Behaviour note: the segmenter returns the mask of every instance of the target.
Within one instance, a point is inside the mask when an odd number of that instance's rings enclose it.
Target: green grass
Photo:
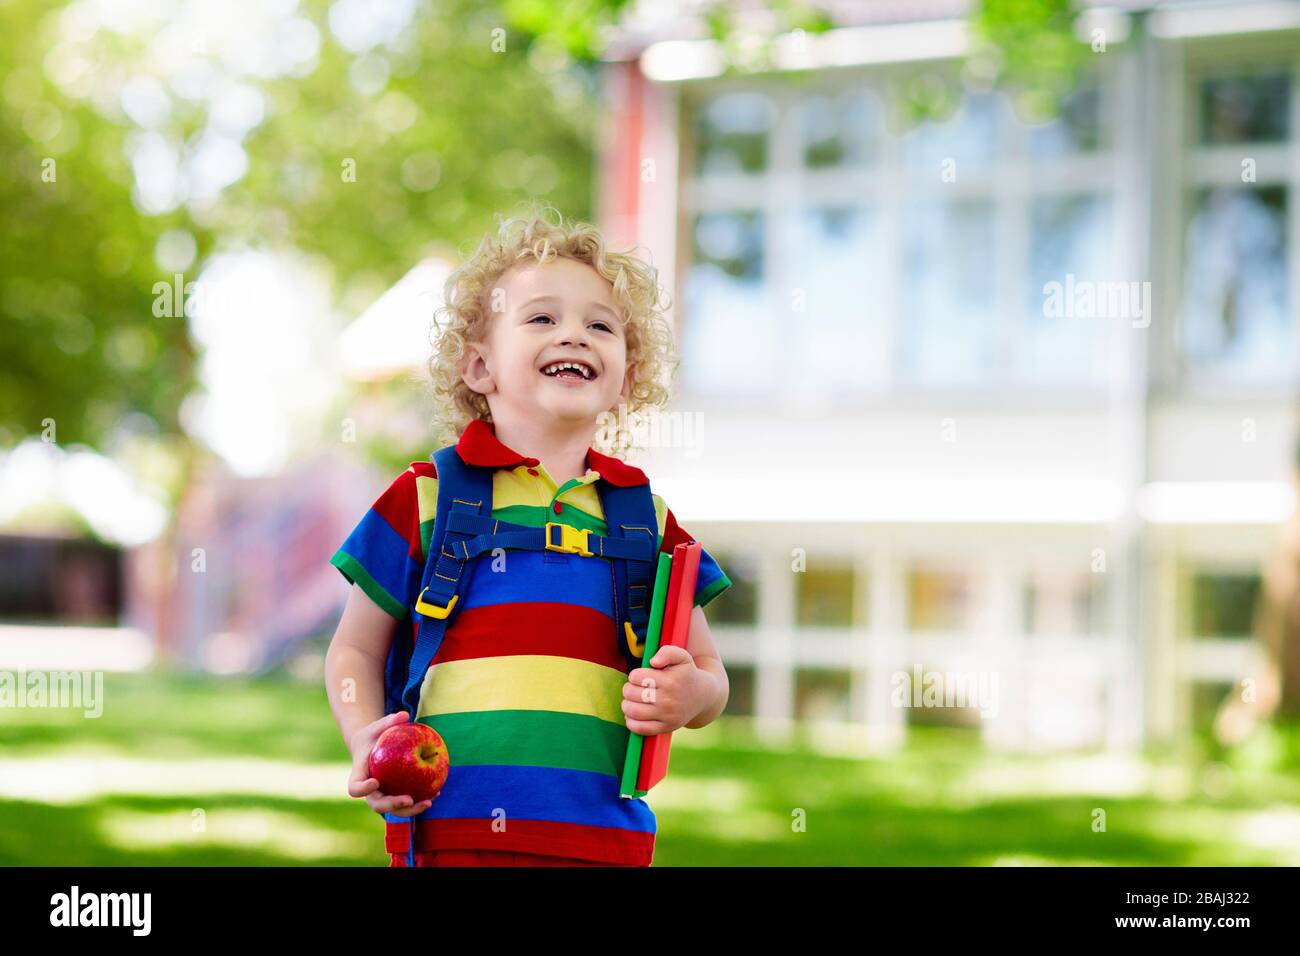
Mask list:
[[[1019,757],[987,753],[969,731],[915,727],[904,750],[881,758],[819,754],[800,739],[784,749],[756,737],[746,720],[724,718],[702,731],[683,731],[675,738],[670,775],[648,799],[660,822],[654,865],[986,865],[999,864],[1250,865],[1300,864],[1300,774],[1296,773],[1297,732],[1266,729],[1237,751],[1223,752],[1195,737],[1180,748],[1135,758],[1101,754]],[[347,756],[321,687],[284,680],[242,681],[151,674],[106,675],[102,717],[55,709],[0,709],[0,865],[385,865],[380,817],[344,793]]]

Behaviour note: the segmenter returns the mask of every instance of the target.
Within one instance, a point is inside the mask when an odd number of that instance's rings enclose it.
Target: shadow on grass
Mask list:
[[[337,801],[307,801],[269,798],[214,797],[196,809],[193,801],[139,796],[114,796],[86,804],[55,806],[23,801],[0,801],[0,865],[47,866],[270,866],[329,865],[387,866],[388,858],[383,847],[383,822],[378,816],[343,798]]]
[[[1271,788],[1250,780],[1214,799],[1167,800],[1147,793],[1119,796],[1113,793],[989,794],[972,787],[967,776],[979,768],[995,779],[1002,768],[1012,775],[1027,768],[1052,768],[1054,759],[986,754],[962,731],[928,728],[914,734],[906,749],[887,757],[835,757],[796,748],[786,752],[762,751],[754,737],[743,730],[729,730],[725,746],[674,749],[667,786],[686,792],[669,813],[657,810],[661,831],[656,850],[655,865],[884,865],[888,866],[1026,864],[1169,866],[1200,865],[1275,865],[1282,861],[1267,847],[1243,845],[1234,835],[1241,818],[1295,797],[1294,780],[1271,779]],[[693,796],[703,797],[699,809],[681,805]],[[1093,830],[1099,815],[1106,829]]]
[[[1271,865],[1298,849],[1238,840],[1239,825],[1250,813],[1295,803],[1297,779],[1278,768],[1292,760],[1295,740],[1284,733],[1257,753],[1244,749],[1224,761],[1152,753],[1144,762],[1192,772],[1192,795],[1184,803],[1139,791],[1119,796],[1034,787],[1066,765],[1057,758],[991,755],[967,732],[915,727],[905,748],[886,757],[831,757],[798,744],[786,750],[770,748],[741,721],[724,720],[712,732],[673,750],[670,777],[647,799],[658,818],[655,865],[982,865],[1006,863],[1157,865]],[[114,794],[69,806],[0,799],[0,865],[340,865],[387,866],[381,818],[350,798],[310,800],[228,794],[182,797]],[[12,709],[0,727],[0,753],[22,758],[70,745],[95,745],[127,756],[176,759],[251,756],[294,763],[331,761],[346,765],[346,753],[319,686],[282,681],[218,680],[150,673],[106,676],[103,717],[88,720],[75,711]],[[1218,778],[1216,797],[1206,796],[1197,777],[1211,767]],[[1106,832],[1093,832],[1094,813],[1105,810]]]
[[[766,843],[744,842],[710,836],[712,819],[706,814],[667,823],[656,850],[655,865],[697,865],[701,861],[720,866],[932,866],[1018,864],[1178,866],[1185,865],[1268,865],[1274,861],[1267,855],[1211,846],[1197,840],[1162,837],[1146,828],[1159,809],[1138,801],[1106,801],[1109,819],[1127,821],[1122,829],[1114,825],[1105,833],[1092,833],[1089,824],[1090,802],[1056,799],[1003,801],[959,813],[874,800],[835,803],[807,808],[807,832],[775,829]]]
[[[101,715],[96,718],[85,717],[82,710],[64,708],[8,709],[0,726],[0,752],[15,756],[64,745],[102,744],[126,751],[137,757],[189,758],[242,755],[306,762],[347,759],[347,751],[331,715],[323,686],[287,681],[177,675],[148,671],[128,674],[105,674]]]
[[[1267,856],[1195,840],[1158,836],[1149,826],[1162,809],[1142,800],[1107,801],[1110,831],[1096,834],[1089,829],[1089,800],[1006,800],[962,812],[853,797],[806,806],[807,832],[791,832],[779,785],[763,785],[758,808],[660,812],[655,866],[838,866],[987,865],[995,862],[1142,865],[1268,865]],[[0,865],[145,866],[200,866],[387,865],[379,817],[346,802],[226,797],[204,801],[201,832],[195,832],[193,801],[116,795],[87,805],[53,806],[17,801],[0,802]],[[718,822],[747,814],[762,818],[741,838]]]

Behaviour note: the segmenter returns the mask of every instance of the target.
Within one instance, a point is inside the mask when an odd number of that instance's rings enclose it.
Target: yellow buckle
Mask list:
[[[593,556],[593,552],[587,549],[587,542],[590,531],[586,529],[581,530],[559,522],[547,522],[545,526],[545,549],[566,553],[572,553],[584,556]],[[553,544],[551,529],[557,527],[561,529],[561,544]]]
[[[457,602],[458,595],[454,595],[445,608],[424,601],[423,598],[428,589],[427,586],[421,593],[415,605],[416,611],[424,616],[437,619],[444,619],[448,617]]]
[[[633,655],[640,659],[644,654],[645,648],[645,644],[644,640],[638,642],[633,628],[630,621],[625,621],[624,627],[627,644]]]

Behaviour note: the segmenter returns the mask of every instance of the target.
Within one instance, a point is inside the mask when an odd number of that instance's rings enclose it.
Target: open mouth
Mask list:
[[[597,374],[593,367],[581,361],[567,360],[554,362],[542,367],[540,371],[549,377],[565,380],[582,381],[590,381],[596,378]]]

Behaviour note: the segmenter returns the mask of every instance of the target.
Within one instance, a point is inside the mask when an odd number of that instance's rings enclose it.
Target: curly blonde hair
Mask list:
[[[498,220],[497,235],[485,234],[475,251],[446,280],[442,306],[435,311],[432,338],[433,351],[428,364],[434,399],[434,425],[439,445],[454,444],[472,419],[492,420],[486,396],[473,391],[462,379],[461,366],[468,343],[484,340],[491,315],[489,296],[502,275],[516,264],[530,260],[540,264],[563,256],[589,265],[612,284],[612,296],[622,312],[628,364],[634,364],[633,381],[623,421],[667,404],[670,396],[669,387],[680,363],[671,326],[659,305],[669,300],[658,284],[658,269],[627,251],[610,251],[597,228],[584,222],[568,221],[549,205],[528,214]],[[628,429],[607,427],[592,443],[606,454],[620,457],[632,446]],[[607,411],[617,420],[618,404]],[[545,215],[555,211],[556,223]]]

